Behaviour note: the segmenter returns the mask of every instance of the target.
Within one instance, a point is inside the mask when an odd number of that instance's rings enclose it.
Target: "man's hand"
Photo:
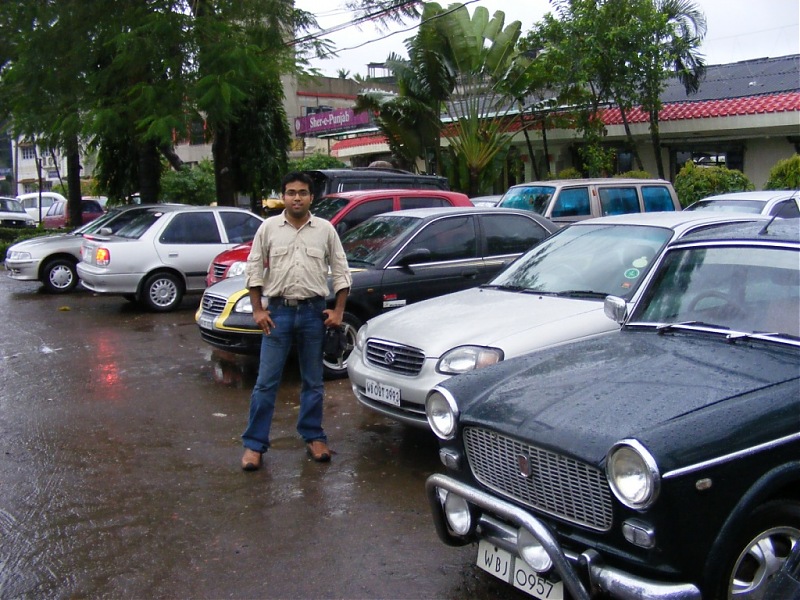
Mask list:
[[[253,315],[255,321],[259,328],[263,331],[265,335],[269,335],[271,331],[276,327],[271,318],[269,310],[254,308]]]
[[[323,313],[325,317],[324,325],[327,327],[336,327],[342,324],[343,318],[343,311],[335,309],[325,309]]]

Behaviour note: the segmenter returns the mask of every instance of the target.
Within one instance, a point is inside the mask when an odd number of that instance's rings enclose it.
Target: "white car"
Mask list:
[[[232,207],[151,205],[125,226],[113,233],[102,228],[90,235],[85,235],[77,270],[83,286],[95,293],[121,295],[131,301],[141,302],[153,311],[164,312],[177,309],[186,293],[201,292],[206,288],[205,278],[210,263],[219,253],[244,242],[252,240],[263,219],[249,211]]]
[[[0,197],[0,227],[9,228],[31,228],[36,226],[36,223],[27,213],[20,202],[14,198]]]
[[[485,367],[522,354],[576,340],[589,338],[617,330],[620,325],[604,315],[604,298],[612,294],[633,303],[650,268],[669,242],[691,231],[733,221],[769,220],[765,216],[691,212],[665,212],[621,215],[585,220],[568,226],[534,247],[485,285],[423,301],[371,319],[360,330],[346,366],[354,394],[362,405],[409,425],[428,427],[424,402],[431,388],[449,377]],[[569,379],[569,365],[564,365],[564,378]]]
[[[52,235],[45,235],[24,240],[9,247],[6,254],[5,264],[8,276],[13,279],[23,281],[40,281],[49,293],[65,293],[74,289],[79,282],[76,267],[80,259],[80,252],[84,235],[93,233],[103,228],[112,233],[127,223],[147,206],[134,205],[120,208],[114,208],[102,216],[71,232]]]
[[[784,218],[800,218],[800,191],[794,190],[767,190],[763,191],[735,192],[710,196],[693,203],[684,209],[688,211],[712,211],[762,214]]]
[[[62,201],[66,202],[66,198],[61,194],[54,192],[31,192],[17,196],[17,200],[21,202],[25,210],[34,220],[37,225],[47,213],[51,205],[57,201]]]

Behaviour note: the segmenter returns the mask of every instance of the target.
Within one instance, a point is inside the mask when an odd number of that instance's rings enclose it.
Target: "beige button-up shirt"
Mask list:
[[[325,297],[329,294],[328,277],[330,271],[334,295],[339,290],[351,287],[352,280],[343,248],[336,231],[329,221],[313,216],[298,230],[282,214],[266,219],[256,232],[248,258],[245,271],[247,288],[262,287],[262,295],[268,297],[281,297],[302,299],[318,296]]]

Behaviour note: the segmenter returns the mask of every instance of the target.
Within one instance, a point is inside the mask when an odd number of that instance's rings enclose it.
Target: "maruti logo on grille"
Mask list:
[[[385,364],[389,365],[393,364],[396,358],[394,352],[390,350],[386,352],[384,356],[384,360]]]
[[[526,456],[521,454],[516,456],[518,472],[520,476],[527,479],[531,477],[531,470],[530,459]]]

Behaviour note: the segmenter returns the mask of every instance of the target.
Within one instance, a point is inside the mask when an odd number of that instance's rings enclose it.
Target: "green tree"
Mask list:
[[[780,161],[770,170],[769,178],[764,187],[765,190],[800,190],[800,154],[795,154],[791,157]]]
[[[676,176],[674,186],[680,202],[683,207],[708,196],[731,192],[754,190],[754,186],[750,181],[741,171],[729,169],[722,167],[699,167],[689,160]]]
[[[161,177],[161,194],[166,201],[193,205],[211,205],[216,200],[213,164],[208,160],[203,160],[195,166],[189,167],[184,167],[179,170],[168,170]]]

